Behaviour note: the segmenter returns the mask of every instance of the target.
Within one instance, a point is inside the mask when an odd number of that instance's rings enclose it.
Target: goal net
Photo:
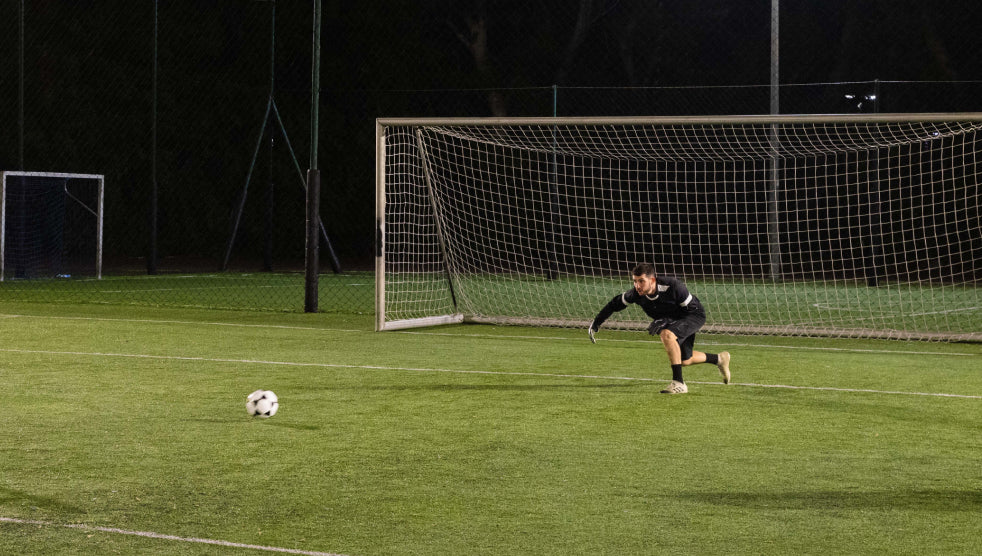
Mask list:
[[[486,119],[377,120],[377,330],[467,321],[489,323],[585,327],[608,300],[631,287],[629,271],[638,262],[652,262],[660,274],[679,276],[708,309],[707,332],[967,340],[982,340],[982,198],[979,183],[982,114],[648,118]],[[606,327],[643,328],[648,322],[642,311],[630,309],[614,315]]]
[[[104,177],[100,175],[57,173],[0,171],[0,281],[66,278],[101,278]]]

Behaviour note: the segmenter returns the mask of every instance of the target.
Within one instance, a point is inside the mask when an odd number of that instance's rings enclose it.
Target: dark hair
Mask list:
[[[649,263],[638,263],[632,270],[632,276],[640,276],[644,275],[651,276],[656,276],[656,272],[653,264]]]

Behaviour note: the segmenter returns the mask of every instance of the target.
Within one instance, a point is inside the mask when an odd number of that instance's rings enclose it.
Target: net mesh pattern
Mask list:
[[[911,122],[906,121],[756,124],[411,125],[385,128],[384,317],[388,322],[454,312],[482,322],[584,326],[607,300],[630,287],[629,270],[638,262],[653,262],[660,273],[681,277],[710,310],[707,330],[778,334],[943,339],[982,339],[980,204],[977,161],[979,121]],[[627,310],[611,319],[611,326],[642,327],[646,317],[638,310]]]

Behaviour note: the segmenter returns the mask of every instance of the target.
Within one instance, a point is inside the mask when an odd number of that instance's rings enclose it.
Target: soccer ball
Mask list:
[[[246,409],[249,415],[261,418],[268,418],[276,414],[278,407],[278,398],[274,392],[267,390],[256,390],[247,397]]]

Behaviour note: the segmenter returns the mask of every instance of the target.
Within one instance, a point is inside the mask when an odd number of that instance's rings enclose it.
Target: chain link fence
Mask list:
[[[96,302],[302,311],[303,303],[305,171],[309,164],[312,3],[245,0],[103,0],[95,2],[0,0],[0,169],[105,174],[104,279],[6,281],[0,284],[0,300]],[[430,2],[324,2],[319,134],[322,179],[320,311],[371,312],[373,308],[374,118],[404,116],[543,116],[755,114],[770,112],[770,5],[734,6],[703,0],[688,3],[550,0],[539,2],[461,0]],[[971,5],[952,2],[938,8],[869,0],[844,6],[781,6],[782,83],[779,94],[783,113],[982,111],[982,82],[972,80],[980,69]]]

